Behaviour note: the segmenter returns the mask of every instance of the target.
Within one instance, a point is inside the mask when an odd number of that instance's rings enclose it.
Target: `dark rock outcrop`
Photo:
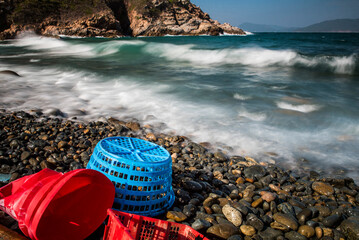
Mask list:
[[[29,0],[6,0],[0,2],[0,39],[4,39],[13,38],[22,31],[27,30],[31,30],[39,34],[47,36],[54,36],[63,35],[89,37],[100,36],[106,37],[129,36],[153,36],[176,35],[198,35],[241,34],[245,34],[240,28],[233,27],[228,24],[221,24],[217,21],[212,20],[209,15],[193,4],[188,0],[96,0],[89,1],[79,0],[55,0],[51,1]]]

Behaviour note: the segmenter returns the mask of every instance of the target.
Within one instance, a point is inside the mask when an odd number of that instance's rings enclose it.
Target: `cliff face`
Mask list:
[[[86,36],[90,37],[97,36],[111,37],[122,36],[150,36],[177,35],[200,35],[204,34],[213,35],[217,35],[225,33],[232,34],[245,34],[240,28],[233,27],[228,24],[221,24],[217,21],[212,20],[209,15],[193,4],[188,0],[71,0],[0,0],[0,39],[13,38],[20,32],[24,30],[32,30],[41,35],[54,36],[62,35],[79,36]]]

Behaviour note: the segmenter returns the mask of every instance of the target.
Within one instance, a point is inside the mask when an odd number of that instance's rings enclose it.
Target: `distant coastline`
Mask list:
[[[359,33],[359,19],[337,19],[333,20],[325,21],[307,26],[308,27],[289,27],[273,25],[260,24],[250,23],[243,23],[238,26],[246,31],[255,32],[288,32],[292,33],[294,32],[305,33],[303,32],[312,33]]]

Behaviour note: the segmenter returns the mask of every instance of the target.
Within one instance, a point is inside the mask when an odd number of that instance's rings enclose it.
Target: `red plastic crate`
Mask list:
[[[210,240],[190,227],[186,225],[181,224],[152,218],[118,211],[110,209],[108,211],[109,218],[108,223],[105,228],[104,240]]]

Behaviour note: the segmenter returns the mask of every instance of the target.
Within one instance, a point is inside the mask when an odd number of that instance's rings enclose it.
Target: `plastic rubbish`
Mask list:
[[[97,171],[86,169],[75,170],[64,174],[48,169],[45,169],[37,173],[29,176],[27,176],[12,182],[0,189],[0,209],[4,211],[18,221],[19,227],[24,234],[32,239],[42,240],[47,239],[57,240],[58,239],[84,239],[99,227],[107,215],[107,209],[111,207],[113,203],[115,192],[113,185],[104,175]]]
[[[166,239],[177,240],[209,240],[205,237],[199,233],[189,226],[181,224],[152,218],[113,210],[109,209],[108,211],[109,219],[105,229],[104,240],[133,240],[137,239],[156,240],[162,240]]]
[[[172,187],[172,160],[168,151],[162,147],[150,142],[140,139],[124,137],[112,137],[101,140],[96,146],[89,162],[86,168],[97,170],[101,172],[109,178],[116,187],[116,194],[114,208],[124,212],[133,213],[148,216],[155,216],[163,213],[172,206],[175,199],[174,193]]]

